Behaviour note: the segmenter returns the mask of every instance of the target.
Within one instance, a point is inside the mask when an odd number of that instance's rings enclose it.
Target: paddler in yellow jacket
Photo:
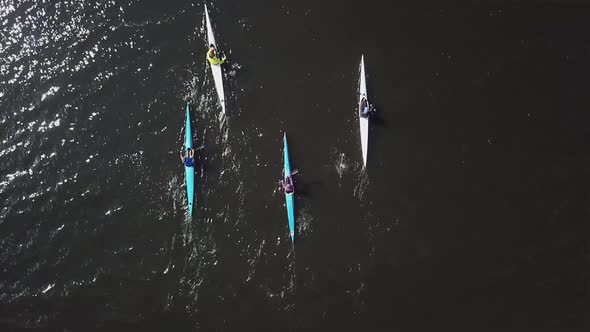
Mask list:
[[[215,65],[219,65],[223,64],[226,60],[226,57],[224,56],[220,59],[218,56],[218,54],[214,45],[212,43],[207,53],[207,59],[211,64]]]

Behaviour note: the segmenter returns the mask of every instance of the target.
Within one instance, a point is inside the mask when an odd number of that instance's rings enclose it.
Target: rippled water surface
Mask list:
[[[362,4],[314,1],[220,1],[207,4],[218,41],[231,61],[225,68],[226,114],[221,114],[210,70],[204,58],[207,47],[203,3],[188,1],[50,1],[0,0],[0,329],[7,331],[26,329],[54,331],[437,331],[587,331],[590,327],[590,249],[589,138],[590,40],[587,31],[590,7],[582,1],[484,1],[456,4],[370,1]],[[184,170],[177,157],[184,140],[184,108],[190,103],[194,145],[204,147],[205,173],[196,177],[196,208],[191,219],[187,214]],[[368,168],[363,171],[355,106],[360,54],[365,55],[369,96],[379,112],[371,119]],[[290,242],[283,194],[279,188],[282,166],[282,132],[289,134],[292,167],[296,168],[296,244]]]

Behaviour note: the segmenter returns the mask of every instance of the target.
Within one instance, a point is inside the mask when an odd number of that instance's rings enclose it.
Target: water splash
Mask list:
[[[348,166],[347,159],[345,153],[339,153],[336,160],[335,165],[336,172],[338,173],[340,179],[342,179],[343,175],[348,171]]]
[[[297,212],[297,221],[296,219],[297,231],[298,231],[297,236],[303,238],[307,236],[312,232],[313,228],[312,228],[314,221],[313,217],[310,212],[308,208],[300,208]]]

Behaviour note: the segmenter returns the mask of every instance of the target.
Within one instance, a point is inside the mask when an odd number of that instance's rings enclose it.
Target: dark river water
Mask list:
[[[222,117],[205,51],[207,47],[203,3],[196,1],[98,1],[0,0],[0,331],[588,331],[590,327],[590,5],[584,1],[376,1],[217,1],[208,5],[217,40],[231,61],[225,68],[226,115]],[[184,142],[185,103],[190,103],[195,145],[205,147],[205,175],[196,177],[196,206],[192,218],[187,217],[184,169],[177,155]],[[378,111],[370,120],[368,168],[363,172],[356,104],[361,53],[365,58],[369,97]],[[278,185],[282,169],[282,133],[289,134],[291,164],[296,170],[296,244],[290,242],[284,196]]]

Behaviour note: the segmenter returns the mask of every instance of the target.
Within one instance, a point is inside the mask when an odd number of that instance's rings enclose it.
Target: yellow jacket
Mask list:
[[[211,64],[215,65],[219,65],[224,63],[225,62],[225,58],[221,59],[220,60],[217,56],[211,57],[210,58],[209,53],[207,53],[207,59]]]

